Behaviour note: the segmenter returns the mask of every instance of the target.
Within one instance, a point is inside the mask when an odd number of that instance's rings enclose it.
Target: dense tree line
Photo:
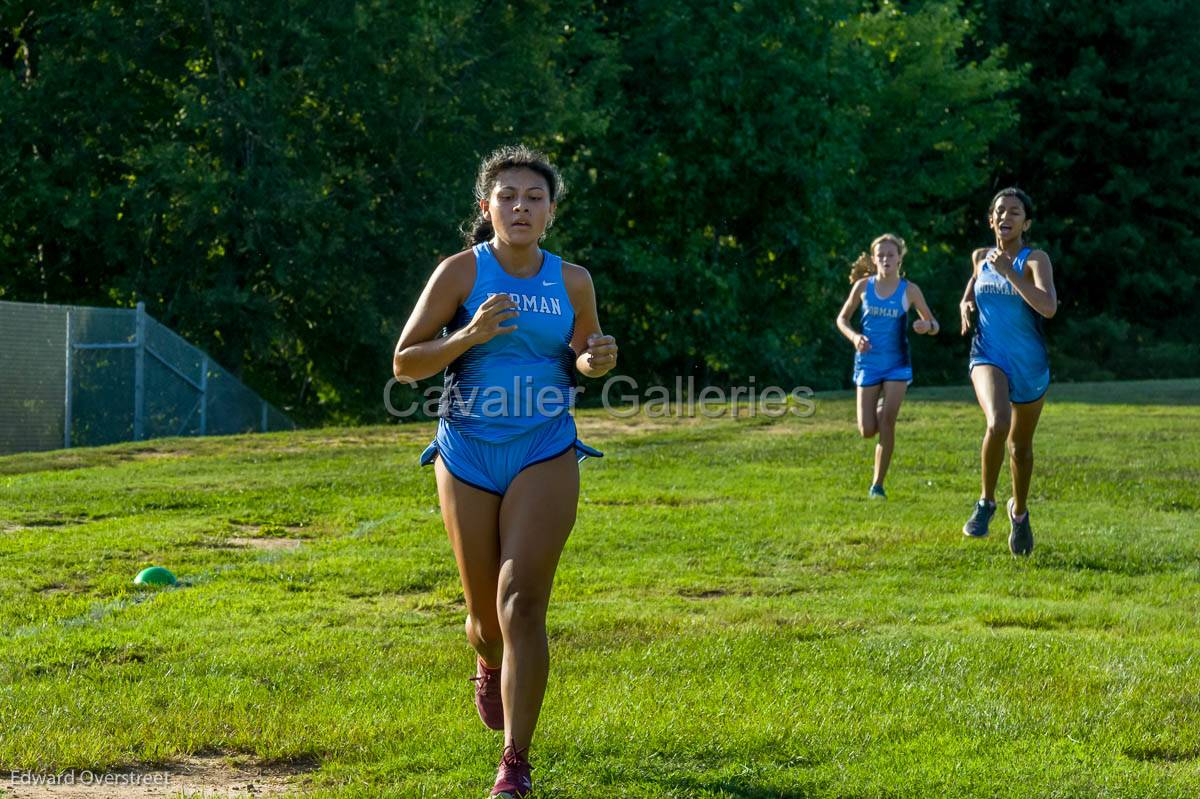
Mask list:
[[[0,298],[15,300],[146,307],[302,420],[379,420],[394,338],[432,266],[460,246],[459,223],[471,214],[473,170],[480,156],[501,143],[523,141],[546,149],[561,165],[571,187],[546,245],[593,269],[606,326],[622,343],[624,367],[642,382],[693,374],[702,382],[757,380],[826,388],[847,385],[852,352],[831,324],[846,290],[848,265],[876,233],[892,229],[911,244],[906,266],[944,322],[943,337],[914,341],[919,382],[964,381],[965,343],[952,332],[971,247],[988,242],[981,218],[993,190],[1017,180],[1038,199],[1035,237],[1054,257],[1065,311],[1050,326],[1052,361],[1059,379],[1196,374],[1197,279],[1186,263],[1197,228],[1197,108],[1191,97],[1198,24],[1184,3],[1159,0],[865,3],[846,0],[705,2],[479,2],[475,0],[335,3],[324,0],[245,4],[225,0],[70,3],[9,1],[0,12]]]

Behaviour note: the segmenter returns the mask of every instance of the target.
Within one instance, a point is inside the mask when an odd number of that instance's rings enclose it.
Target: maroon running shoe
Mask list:
[[[490,796],[502,799],[519,799],[530,794],[532,790],[530,771],[531,767],[525,756],[526,750],[518,750],[511,745],[506,747],[499,765],[495,782]]]
[[[501,691],[501,668],[492,669],[486,666],[482,659],[477,658],[477,676],[469,678],[476,683],[475,690],[475,702],[480,718],[487,727],[493,730],[504,730],[504,715]]]

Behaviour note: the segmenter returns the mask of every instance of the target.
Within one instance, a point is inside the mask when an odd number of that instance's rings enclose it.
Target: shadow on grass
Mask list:
[[[1145,744],[1125,748],[1122,752],[1128,758],[1142,762],[1159,763],[1181,763],[1193,761],[1200,759],[1200,747],[1190,746],[1182,744]]]
[[[1191,551],[1168,550],[1161,553],[1152,553],[1124,550],[1114,543],[1106,548],[1099,545],[1086,549],[1081,547],[1059,548],[1048,548],[1034,555],[1039,558],[1038,567],[1054,572],[1065,572],[1109,574],[1125,577],[1142,577],[1190,570],[1195,564],[1195,554]]]

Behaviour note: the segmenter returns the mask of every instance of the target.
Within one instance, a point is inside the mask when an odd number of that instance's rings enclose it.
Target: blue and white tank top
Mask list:
[[[908,280],[902,278],[893,292],[886,298],[880,298],[876,291],[876,276],[867,279],[861,304],[861,332],[870,340],[870,349],[865,353],[857,352],[855,358],[855,368],[887,370],[911,365],[907,332],[907,317],[909,306],[907,291]]]
[[[497,293],[507,293],[516,305],[517,317],[504,323],[518,326],[515,333],[499,335],[487,342],[471,347],[445,369],[440,415],[464,434],[495,443],[511,440],[564,413],[569,413],[573,404],[575,385],[575,354],[570,345],[575,325],[575,315],[564,284],[563,263],[559,256],[543,251],[540,271],[527,278],[515,277],[504,271],[487,242],[475,245],[476,277],[472,291],[446,328],[450,334],[467,325],[483,302]]]
[[[990,353],[1015,361],[1030,364],[1047,361],[1042,318],[1020,295],[1009,280],[994,270],[985,260],[980,266],[974,287],[975,298],[978,311],[978,322],[972,342],[972,357],[986,357]],[[1014,260],[1013,269],[1022,275],[1032,248],[1023,248]]]

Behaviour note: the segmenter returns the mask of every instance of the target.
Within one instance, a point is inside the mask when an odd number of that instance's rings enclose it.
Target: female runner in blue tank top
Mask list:
[[[1015,555],[1029,555],[1034,543],[1027,503],[1033,467],[1033,439],[1051,377],[1042,329],[1042,319],[1053,317],[1058,305],[1050,259],[1044,251],[1026,246],[1024,237],[1033,219],[1033,203],[1026,193],[1017,188],[1006,188],[993,197],[988,220],[997,245],[973,252],[973,272],[960,305],[963,335],[968,333],[977,310],[978,316],[971,348],[970,375],[987,425],[981,449],[981,496],[962,531],[969,537],[984,538],[996,507],[995,493],[1007,439],[1013,493],[1007,505],[1010,524],[1009,549]]]
[[[892,234],[883,234],[871,242],[870,257],[864,252],[853,265],[850,277],[852,289],[837,319],[838,328],[856,348],[853,380],[857,387],[859,433],[865,438],[879,437],[875,449],[874,476],[867,496],[874,499],[886,499],[884,484],[894,448],[895,425],[904,396],[913,376],[907,336],[908,309],[915,307],[920,318],[913,323],[913,332],[935,335],[940,328],[917,285],[901,276],[901,265],[907,249],[903,240]],[[850,325],[850,318],[861,303],[861,334]]]
[[[522,797],[531,791],[528,754],[548,678],[546,614],[557,563],[575,520],[579,490],[578,458],[600,455],[578,441],[571,410],[576,371],[597,378],[616,366],[617,345],[601,332],[590,273],[538,247],[564,191],[560,177],[544,156],[524,147],[507,147],[484,159],[475,185],[479,212],[469,239],[470,248],[443,261],[432,274],[395,348],[394,371],[397,379],[420,380],[445,369],[445,385],[437,435],[421,462],[434,462],[443,520],[456,557],[467,610],[466,635],[476,654],[476,708],[487,727],[504,730],[505,745],[492,796]]]

